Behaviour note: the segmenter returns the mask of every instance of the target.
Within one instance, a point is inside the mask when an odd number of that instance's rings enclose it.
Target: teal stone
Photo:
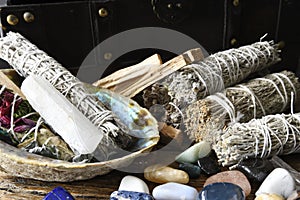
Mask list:
[[[234,184],[230,183],[223,183],[220,182],[216,183],[210,184],[203,188],[198,195],[197,200],[245,200],[245,195],[242,189],[238,186]]]
[[[199,178],[199,177],[201,173],[201,168],[197,165],[192,164],[188,163],[181,163],[178,168],[181,170],[185,171],[189,176],[191,178]]]
[[[200,142],[195,144],[187,149],[176,157],[175,160],[180,163],[193,163],[197,162],[198,159],[206,156],[210,153],[211,149],[211,147],[210,143],[203,141]]]

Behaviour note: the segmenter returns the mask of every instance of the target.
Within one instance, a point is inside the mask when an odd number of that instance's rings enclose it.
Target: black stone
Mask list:
[[[197,200],[245,200],[245,194],[241,188],[235,184],[222,182],[217,182],[219,183],[213,183],[206,186],[202,189],[198,195]]]
[[[259,182],[263,182],[266,177],[274,170],[274,168],[272,164],[268,159],[254,158],[248,158],[250,159],[245,159],[240,161],[237,166],[237,169],[244,173],[249,179],[258,181]]]
[[[204,173],[208,175],[212,175],[217,173],[221,171],[219,165],[218,165],[216,156],[213,154],[209,154],[209,156],[202,158],[201,157],[198,161],[198,164],[201,169]]]
[[[179,169],[184,171],[187,172],[188,176],[189,174],[189,178],[199,178],[199,177],[201,173],[201,168],[197,165],[192,164],[188,163],[183,163],[179,165]]]

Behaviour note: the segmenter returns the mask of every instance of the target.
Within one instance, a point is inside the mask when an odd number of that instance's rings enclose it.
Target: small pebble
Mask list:
[[[44,197],[43,200],[66,200],[64,199],[70,200],[74,200],[74,198],[68,191],[63,188],[59,186],[55,188]]]
[[[192,164],[188,163],[181,163],[178,168],[181,170],[185,171],[189,176],[189,178],[199,178],[199,177],[201,173],[201,168],[197,165]]]
[[[274,168],[272,164],[268,159],[254,158],[249,158],[251,159],[246,159],[239,162],[237,166],[237,169],[243,172],[249,179],[253,180],[253,179],[259,182],[263,182],[263,181],[274,169]]]
[[[212,175],[217,173],[221,171],[219,165],[218,165],[216,157],[215,158],[214,154],[210,154],[209,156],[202,158],[201,157],[198,161],[198,164],[203,172],[207,174],[208,175]]]
[[[262,194],[258,196],[254,199],[257,200],[285,200],[281,195],[275,194]]]
[[[192,200],[196,199],[198,193],[196,189],[190,186],[185,185],[177,183],[165,183],[167,184],[160,185],[154,188],[152,193],[154,198],[157,200]]]
[[[153,165],[148,167],[144,170],[144,177],[149,181],[151,181],[157,183],[163,183],[172,182],[181,183],[185,184],[189,182],[189,175],[184,171],[176,169],[170,167],[166,167],[157,165]]]
[[[128,175],[129,176],[126,176],[122,179],[118,190],[121,191],[121,190],[128,191],[139,192],[144,193],[148,193],[149,195],[149,189],[146,183],[142,180],[136,177]]]
[[[296,189],[288,198],[287,200],[300,200],[300,191],[296,191]]]
[[[180,163],[195,163],[200,158],[202,158],[206,156],[210,153],[211,149],[211,147],[210,143],[203,141],[200,142],[195,144],[187,149],[176,157],[175,160]]]
[[[199,194],[197,200],[245,200],[245,195],[242,189],[238,186],[234,184],[230,183],[214,183],[204,187]]]
[[[245,193],[246,197],[247,196],[251,193],[251,186],[246,176],[241,172],[236,170],[231,170],[233,171],[226,171],[218,173],[208,178],[204,184],[204,186],[214,183],[219,182],[226,182],[235,184],[241,187]]]
[[[286,170],[282,168],[276,168],[270,173],[261,185],[257,192],[256,191],[255,195],[258,196],[265,193],[273,194],[277,194],[283,196],[284,198],[288,198],[294,192],[295,188],[295,182],[293,178],[290,173]]]
[[[110,196],[110,200],[154,200],[154,199],[150,194],[137,192],[129,191],[114,191]]]

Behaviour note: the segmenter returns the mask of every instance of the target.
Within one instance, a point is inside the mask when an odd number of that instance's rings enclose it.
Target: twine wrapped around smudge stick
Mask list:
[[[224,166],[234,164],[243,158],[252,157],[270,157],[276,155],[285,155],[293,153],[300,153],[300,112],[295,114],[284,114],[268,115],[258,119],[253,119],[246,123],[237,123],[227,128],[224,134],[221,135],[214,147],[214,149],[218,157],[219,162]]]
[[[47,80],[87,117],[94,125],[98,127],[105,137],[102,138],[101,144],[112,146],[117,146],[113,139],[118,137],[119,142],[123,136],[127,140],[128,140],[127,136],[123,133],[114,120],[111,111],[107,109],[93,96],[87,94],[83,84],[79,79],[74,76],[58,62],[43,51],[40,50],[28,40],[18,33],[10,32],[6,36],[0,39],[0,57],[8,62],[21,76],[26,77],[31,74],[35,74],[43,77]],[[109,152],[105,152],[105,154],[109,154]]]
[[[299,100],[300,88],[300,84],[296,76],[293,72],[285,71],[278,73],[270,74],[262,78],[253,79],[246,83],[227,88],[221,92],[209,96],[190,105],[186,110],[184,122],[187,133],[191,138],[197,141],[206,140],[212,142],[214,142],[216,136],[229,125],[238,122],[246,122],[254,118],[258,118],[270,114],[280,113],[286,110],[290,107],[292,101],[296,106]]]
[[[251,45],[243,46],[236,49],[231,49],[211,55],[198,63],[195,63],[187,66],[178,71],[173,73],[159,83],[153,85],[144,90],[143,96],[145,105],[148,108],[156,104],[163,105],[167,111],[167,123],[172,125],[176,128],[178,128],[182,119],[182,113],[187,106],[195,101],[220,91],[227,87],[242,81],[252,73],[263,69],[279,61],[279,51],[276,44],[275,46],[272,41],[270,42],[258,42]]]

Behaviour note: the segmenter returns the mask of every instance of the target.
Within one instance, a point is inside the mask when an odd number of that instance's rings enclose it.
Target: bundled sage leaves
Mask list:
[[[167,110],[166,123],[172,125],[176,128],[179,128],[182,118],[182,114],[185,108],[190,104],[209,95],[213,94],[222,90],[227,87],[242,81],[252,73],[259,71],[279,61],[280,61],[278,47],[271,42],[258,42],[251,45],[244,46],[236,49],[231,49],[214,54],[197,63],[192,64],[185,67],[180,70],[173,73],[160,82],[153,85],[144,90],[143,98],[145,106],[148,108],[156,104],[163,105],[166,110]]]
[[[197,141],[206,140],[212,142],[216,141],[216,136],[229,125],[239,122],[246,122],[254,118],[259,118],[266,115],[280,113],[288,109],[293,104],[292,106],[297,105],[298,103],[300,91],[300,84],[296,76],[293,72],[285,71],[278,73],[270,74],[262,78],[253,79],[246,83],[227,88],[221,92],[209,96],[190,105],[186,110],[184,123],[186,127],[188,136]]]
[[[42,51],[21,35],[17,33],[9,32],[6,36],[0,39],[0,57],[9,63],[21,76],[26,77],[32,74],[43,77],[47,80],[61,93],[99,129],[99,134],[103,134],[104,136],[99,146],[98,150],[102,152],[103,159],[108,159],[108,155],[112,154],[113,147],[119,148],[117,147],[125,148],[130,141],[130,137],[120,128],[111,111],[99,102],[95,96],[87,95],[86,90],[82,82],[74,76],[57,61]]]
[[[228,127],[224,133],[220,137],[214,147],[214,148],[220,162],[223,166],[237,163],[241,159],[249,157],[261,157],[259,158],[270,157],[276,155],[285,155],[300,152],[300,113],[294,114],[283,114],[269,115],[265,116],[260,119],[253,119],[246,123],[237,123]]]

